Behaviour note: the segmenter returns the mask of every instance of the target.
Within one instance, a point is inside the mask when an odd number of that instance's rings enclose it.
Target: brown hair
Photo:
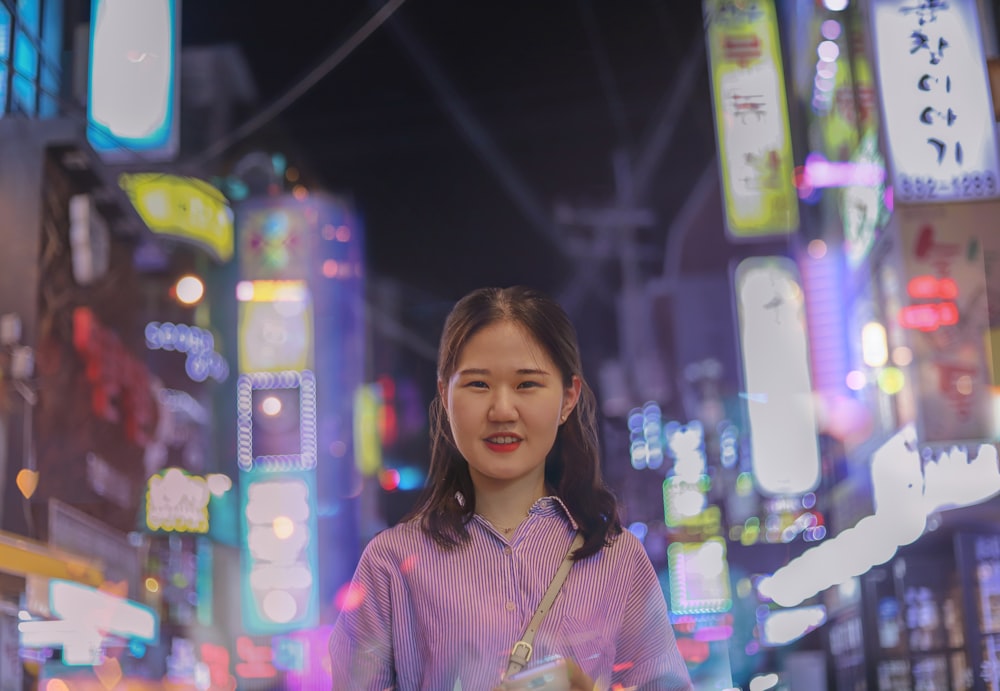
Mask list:
[[[570,388],[575,375],[582,383],[579,399],[566,421],[560,427],[554,444],[546,459],[545,484],[562,500],[577,523],[586,541],[575,556],[582,559],[595,553],[622,530],[616,499],[603,480],[600,469],[600,454],[597,433],[594,394],[584,379],[576,331],[562,307],[538,291],[522,286],[504,288],[481,288],[470,293],[457,302],[447,317],[439,345],[437,373],[439,380],[446,381],[453,375],[463,348],[474,334],[492,324],[505,321],[517,324],[526,330],[548,354],[561,373],[564,387]],[[444,404],[439,393],[430,405],[431,458],[427,486],[409,519],[419,519],[423,528],[441,545],[452,548],[468,538],[466,525],[475,513],[475,494],[467,463],[457,449],[445,413]]]

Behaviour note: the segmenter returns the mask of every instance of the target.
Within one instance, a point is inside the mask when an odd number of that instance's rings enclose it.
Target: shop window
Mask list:
[[[8,110],[8,102],[7,95],[9,78],[11,16],[9,11],[4,5],[0,4],[0,117],[4,116]]]
[[[18,24],[23,30],[27,30],[32,35],[37,37],[39,35],[40,23],[40,5],[39,0],[18,0],[17,5]]]

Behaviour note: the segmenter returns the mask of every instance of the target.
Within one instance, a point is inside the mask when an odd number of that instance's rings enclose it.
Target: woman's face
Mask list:
[[[512,322],[500,321],[483,328],[470,338],[459,355],[454,374],[446,381],[439,381],[439,390],[457,448],[468,463],[474,486],[477,490],[502,487],[514,483],[538,483],[538,490],[544,489],[544,466],[546,457],[554,444],[558,428],[576,404],[582,384],[575,375],[570,389],[564,388],[562,374],[545,351],[526,330]]]

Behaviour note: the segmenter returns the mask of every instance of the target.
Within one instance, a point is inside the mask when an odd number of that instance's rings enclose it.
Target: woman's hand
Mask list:
[[[569,684],[569,691],[595,691],[595,685],[592,679],[571,659],[565,658],[566,668]],[[512,681],[510,687],[506,684],[497,687],[492,691],[511,691],[511,689],[522,689],[521,682]]]
[[[570,687],[570,691],[594,691],[595,687],[594,681],[571,659],[567,659],[567,668],[569,676]]]

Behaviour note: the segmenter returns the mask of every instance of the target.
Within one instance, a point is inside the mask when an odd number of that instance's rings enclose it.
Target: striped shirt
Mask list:
[[[440,547],[416,522],[401,523],[377,535],[365,549],[330,639],[334,690],[488,691],[500,683],[513,645],[521,636],[570,545],[577,526],[558,497],[538,499],[509,541],[478,514],[467,524],[470,540],[451,550]],[[669,621],[664,596],[651,563],[638,539],[626,530],[607,547],[573,565],[557,599],[535,635],[533,662],[555,654],[575,660],[601,689],[638,687],[653,690],[687,691],[693,688]]]

